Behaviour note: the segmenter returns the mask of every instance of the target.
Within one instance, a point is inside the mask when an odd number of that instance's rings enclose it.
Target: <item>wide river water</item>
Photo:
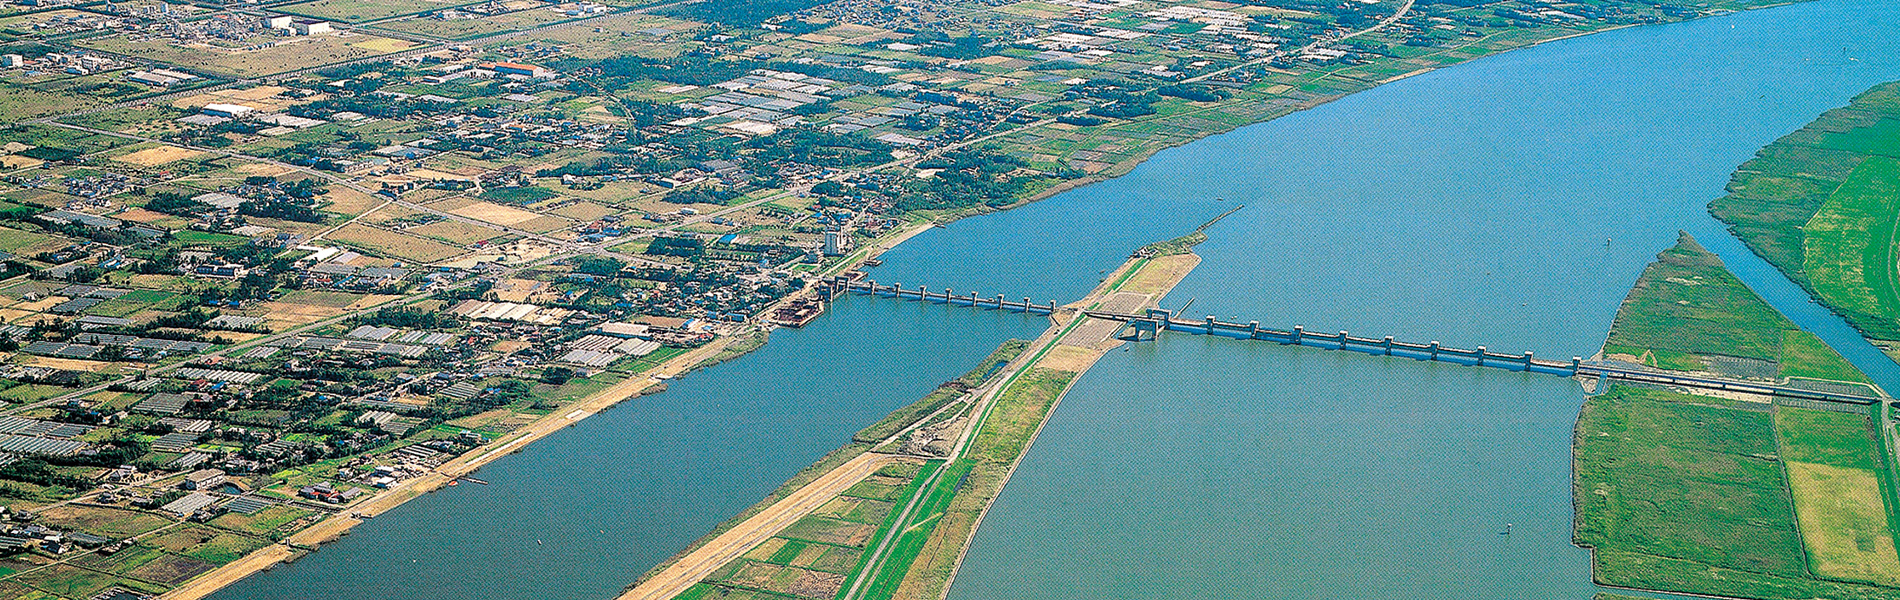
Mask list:
[[[1202,265],[1165,302],[1193,313],[1511,351],[1530,349],[1551,358],[1594,354],[1620,300],[1645,264],[1685,229],[1723,256],[1746,282],[1892,389],[1900,389],[1900,370],[1730,237],[1702,208],[1753,151],[1876,83],[1900,78],[1900,2],[1831,0],[1669,25],[1635,28],[1541,45],[1406,79],[1303,112],[1164,152],[1124,177],[923,234],[886,255],[877,279],[1065,301],[1078,297],[1137,245],[1178,235],[1239,202],[1249,206],[1211,230]],[[1588,553],[1571,545],[1569,440],[1582,393],[1565,379],[1175,334],[1108,355],[1068,395],[980,530],[952,598],[1589,598]],[[1002,339],[1037,335],[1047,321],[1011,314],[853,297],[804,330],[781,330],[765,348],[588,419],[479,471],[492,485],[454,487],[400,506],[301,561],[254,576],[214,596],[220,599],[604,599],[883,414],[965,370]]]

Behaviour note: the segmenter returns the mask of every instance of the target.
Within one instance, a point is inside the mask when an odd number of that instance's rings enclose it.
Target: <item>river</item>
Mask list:
[[[1594,353],[1621,297],[1649,258],[1688,229],[1800,324],[1821,334],[1890,389],[1900,389],[1900,371],[1730,238],[1701,209],[1753,151],[1875,83],[1900,77],[1900,49],[1884,42],[1900,29],[1900,4],[1838,0],[1564,40],[1410,78],[1294,115],[1164,152],[1125,177],[925,233],[884,256],[877,279],[1065,301],[1081,295],[1137,245],[1178,235],[1241,201],[1249,207],[1212,229],[1203,264],[1167,301],[1200,314],[1540,353],[1553,358]],[[1582,396],[1563,379],[1184,335],[1110,354],[1071,391],[982,528],[952,595],[957,598],[1191,597],[1586,598],[1589,593],[1587,554],[1570,546],[1569,433]],[[781,330],[762,350],[674,382],[673,388],[586,419],[478,472],[490,484],[453,487],[398,507],[306,558],[237,583],[214,598],[603,599],[849,437],[850,433],[966,369],[1002,339],[1037,335],[1047,321],[1022,315],[852,297],[804,330]]]
[[[1736,167],[1764,145],[1876,83],[1900,78],[1900,49],[1885,41],[1900,29],[1900,4],[1838,0],[1564,40],[1429,73],[1161,154],[1123,178],[1092,187],[1088,206],[1220,196],[1249,206],[1210,230],[1202,265],[1163,303],[1227,319],[1488,348],[1560,359],[1594,354],[1621,299],[1647,262],[1687,229],[1792,318],[1846,353],[1888,389],[1900,389],[1900,370],[1737,242],[1704,211]],[[1107,356],[1071,390],[977,534],[950,598],[1341,598],[1584,599],[1592,595],[1588,552],[1571,546],[1570,439],[1582,392],[1566,379],[1177,334]],[[1064,211],[1060,198],[1038,209]]]

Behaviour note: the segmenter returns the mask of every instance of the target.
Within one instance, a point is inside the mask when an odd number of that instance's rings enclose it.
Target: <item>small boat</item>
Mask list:
[[[459,480],[451,480],[447,485],[452,487],[455,486],[459,485]]]
[[[1513,524],[1509,523],[1508,522],[1504,530],[1500,532],[1500,535],[1510,535],[1512,531]]]

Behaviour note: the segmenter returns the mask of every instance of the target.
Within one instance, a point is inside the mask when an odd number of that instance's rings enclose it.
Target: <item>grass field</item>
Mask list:
[[[448,259],[466,253],[466,249],[426,238],[352,223],[332,232],[327,238],[369,251],[374,254],[411,262],[430,263]]]
[[[1900,558],[1896,558],[1894,540],[1889,531],[1876,473],[1872,471],[1789,461],[1787,468],[1804,541],[1809,552],[1814,572],[1827,577],[1900,587]]]
[[[913,600],[935,599],[949,582],[955,563],[982,513],[1001,490],[1009,472],[1028,444],[1030,435],[1039,427],[1056,400],[1076,376],[1073,372],[1032,367],[1009,386],[998,400],[962,461],[970,464],[968,474],[957,478],[959,487],[937,517],[930,524],[927,538],[902,562],[894,555],[886,570],[908,565],[907,574],[895,587],[874,582],[879,593],[865,596],[876,599],[891,598]]]
[[[25,86],[0,81],[0,124],[13,123],[61,113],[77,111],[98,106],[100,102],[85,96],[59,93],[51,93]]]
[[[102,51],[147,59],[234,77],[259,77],[350,60],[367,58],[412,47],[409,43],[370,36],[358,35],[326,35],[295,38],[291,43],[247,50],[199,45],[187,46],[160,40],[131,41],[122,36],[115,35],[81,40],[78,45]],[[76,107],[70,106],[61,110],[70,111]]]
[[[404,19],[377,25],[380,29],[450,40],[459,40],[505,32],[522,30],[573,19],[565,14],[544,8],[535,8],[478,19],[441,20],[424,16]]]
[[[174,233],[174,238],[180,242],[189,245],[217,247],[234,247],[249,244],[249,238],[234,235],[188,230],[182,230]]]
[[[1883,323],[1882,333],[1896,331],[1891,319],[1900,309],[1893,273],[1893,253],[1896,203],[1900,203],[1900,161],[1882,156],[1870,156],[1860,164],[1806,225],[1803,269],[1814,290],[1838,310],[1855,315],[1862,321],[1879,318]]]
[[[418,226],[406,230],[407,233],[441,240],[452,244],[463,245],[500,236],[503,232],[496,230],[454,221],[443,220]]]
[[[15,253],[42,243],[52,238],[50,236],[7,228],[0,228],[0,251]]]
[[[1880,487],[1878,452],[1870,422],[1864,415],[1781,407],[1776,413],[1775,421],[1801,531],[1813,572],[1826,577],[1900,587],[1900,556],[1895,555],[1895,539],[1890,530]]]
[[[1722,261],[1684,234],[1675,246],[1663,252],[1645,270],[1619,308],[1603,349],[1606,355],[1623,355],[1663,369],[1731,371],[1730,375],[1758,377],[1800,377],[1858,382],[1868,381],[1862,373],[1812,333],[1801,331],[1727,270]]]
[[[1751,249],[1781,269],[1871,338],[1900,340],[1900,289],[1894,273],[1895,213],[1900,204],[1900,103],[1900,82],[1873,87],[1846,106],[1825,113],[1803,129],[1785,136],[1759,152],[1756,158],[1741,166],[1731,179],[1727,195],[1710,203],[1710,212],[1725,222]]]
[[[1779,375],[1845,381],[1868,382],[1867,377],[1812,333],[1793,329],[1784,330]]]
[[[1895,597],[1900,590],[1850,583],[1846,579],[1891,585],[1890,574],[1898,573],[1875,470],[1876,452],[1865,415],[1779,407],[1769,410],[1666,391],[1619,386],[1587,401],[1579,417],[1575,445],[1576,540],[1595,549],[1596,579],[1609,585],[1767,599]]]
[[[1577,539],[1596,548],[1676,558],[1718,567],[1796,577],[1806,575],[1802,551],[1776,450],[1774,422],[1767,413],[1692,404],[1702,399],[1676,393],[1619,386],[1586,402],[1578,420],[1576,457]],[[1599,578],[1614,585],[1628,574],[1600,568]]]
[[[71,528],[114,537],[127,537],[146,533],[164,526],[171,521],[159,516],[130,510],[110,508],[68,505],[47,510],[40,517],[40,522],[50,526]]]
[[[1793,326],[1726,270],[1719,258],[1704,249],[1685,233],[1675,246],[1659,254],[1657,260],[1647,267],[1619,309],[1606,342],[1605,353],[1623,353],[1635,356],[1653,355],[1655,367],[1697,370],[1706,368],[1699,356],[1724,355],[1767,361],[1779,361],[1784,330]]]
[[[967,389],[977,386],[1001,364],[1013,360],[1027,348],[1028,342],[1021,340],[1007,340],[974,368],[958,379],[945,384],[916,402],[894,411],[878,422],[859,431],[853,438],[858,441],[869,443],[878,442],[900,431],[959,397]]]

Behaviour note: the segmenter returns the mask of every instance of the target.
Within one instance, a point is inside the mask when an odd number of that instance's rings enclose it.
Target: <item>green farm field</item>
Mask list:
[[[1802,533],[1813,571],[1826,577],[1900,587],[1900,565],[1881,492],[1879,453],[1868,417],[1858,414],[1786,408],[1776,410],[1776,426]]]
[[[1856,316],[1862,323],[1878,323],[1882,332],[1894,331],[1894,315],[1900,315],[1900,297],[1895,290],[1894,263],[1894,234],[1897,208],[1900,204],[1900,161],[1882,156],[1870,156],[1860,164],[1807,224],[1803,270],[1815,291],[1840,312]]]
[[[1805,575],[1800,541],[1776,452],[1775,427],[1770,413],[1704,405],[1701,398],[1664,391],[1618,387],[1585,403],[1577,428],[1577,539],[1593,548],[1646,554],[1759,573],[1797,577]],[[1598,578],[1614,584],[1626,575],[1603,569]]]

